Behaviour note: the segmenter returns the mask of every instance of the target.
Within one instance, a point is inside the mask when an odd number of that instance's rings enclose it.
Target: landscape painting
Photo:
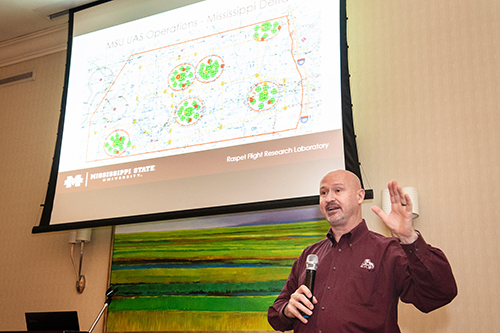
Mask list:
[[[273,212],[247,214],[117,227],[115,231],[110,279],[110,283],[116,287],[117,291],[108,309],[106,332],[203,331],[267,331],[272,330],[267,321],[267,310],[282,289],[294,262],[305,247],[325,237],[329,227],[316,207]]]

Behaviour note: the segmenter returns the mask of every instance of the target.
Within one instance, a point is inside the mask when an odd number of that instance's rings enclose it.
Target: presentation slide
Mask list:
[[[339,34],[339,4],[335,1],[272,0],[244,1],[208,0],[96,30],[80,25],[76,14],[59,169],[51,224],[121,217],[316,195],[319,180],[329,169],[344,168],[342,128]]]

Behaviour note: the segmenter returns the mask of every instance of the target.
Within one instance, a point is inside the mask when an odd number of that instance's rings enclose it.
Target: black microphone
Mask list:
[[[109,285],[111,286],[107,289],[106,294],[107,299],[105,303],[109,304],[110,303],[111,303],[113,295],[115,294],[118,289],[118,287],[113,285]]]
[[[314,292],[315,276],[318,264],[318,256],[314,254],[311,254],[307,256],[306,263],[306,273],[304,285],[310,290],[313,295]],[[303,314],[304,319],[305,318],[309,318],[309,315]],[[312,302],[312,297],[308,299]]]

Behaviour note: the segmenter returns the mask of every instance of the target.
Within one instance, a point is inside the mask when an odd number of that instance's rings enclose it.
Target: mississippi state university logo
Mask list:
[[[64,182],[64,186],[67,188],[76,187],[80,187],[83,182],[83,179],[81,175],[78,175],[74,177],[72,176],[68,176]]]
[[[371,271],[372,270],[376,267],[375,266],[370,259],[365,259],[363,263],[362,263],[360,267]]]

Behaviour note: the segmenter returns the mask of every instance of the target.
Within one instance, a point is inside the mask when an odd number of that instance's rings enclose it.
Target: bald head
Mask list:
[[[322,179],[320,183],[320,208],[323,214],[330,224],[336,235],[340,235],[349,231],[362,221],[361,212],[361,205],[364,199],[364,190],[362,189],[360,180],[354,173],[344,170],[335,170],[327,173]]]
[[[320,183],[320,188],[322,183],[333,180],[340,181],[344,182],[354,190],[356,191],[361,189],[361,183],[358,177],[353,173],[349,171],[345,170],[337,169],[339,170],[334,170],[327,173],[322,179]]]

